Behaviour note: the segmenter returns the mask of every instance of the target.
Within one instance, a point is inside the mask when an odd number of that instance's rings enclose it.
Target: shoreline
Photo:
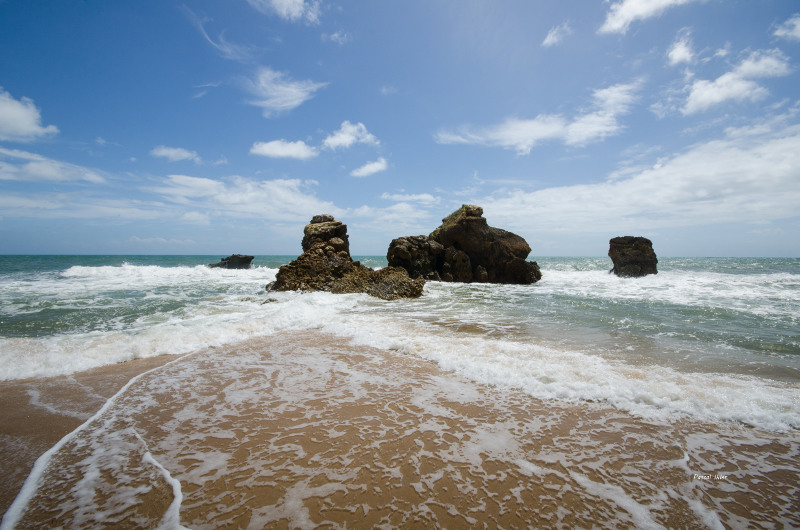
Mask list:
[[[0,491],[0,514],[4,514],[14,500],[37,459],[65,436],[71,433],[99,410],[107,400],[114,395],[135,376],[164,364],[176,357],[171,355],[165,355],[104,366],[63,376],[0,381],[0,401],[3,405],[0,409],[0,473],[4,478]]]
[[[141,378],[109,408],[101,425],[86,429],[54,456],[43,491],[33,499],[19,526],[33,527],[46,522],[67,525],[90,522],[95,506],[80,506],[67,490],[80,491],[80,478],[102,469],[103,479],[92,485],[104,507],[117,506],[117,521],[157,523],[174,500],[170,480],[181,481],[181,522],[194,528],[275,524],[310,527],[325,523],[339,524],[464,526],[485,522],[502,526],[533,525],[708,526],[775,520],[798,526],[798,440],[735,425],[718,426],[688,421],[668,424],[649,422],[600,404],[541,401],[514,390],[478,384],[421,359],[389,351],[353,345],[344,339],[309,331],[283,333],[199,352]],[[80,373],[72,377],[94,404],[145,368],[110,366],[93,384]],[[125,469],[102,467],[110,455],[130,462]],[[138,485],[145,493],[128,497],[121,477]],[[145,453],[169,474],[145,464]],[[153,514],[140,509],[148,503],[159,508]]]

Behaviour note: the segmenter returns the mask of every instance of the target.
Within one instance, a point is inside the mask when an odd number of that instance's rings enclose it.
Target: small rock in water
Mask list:
[[[247,269],[251,268],[251,263],[255,256],[242,255],[240,254],[234,254],[232,255],[221,259],[221,261],[215,264],[209,264],[208,266],[212,268],[241,269]]]

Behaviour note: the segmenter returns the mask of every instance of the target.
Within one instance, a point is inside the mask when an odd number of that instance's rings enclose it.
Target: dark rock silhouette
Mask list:
[[[658,261],[650,240],[643,237],[624,236],[611,239],[608,254],[613,263],[613,268],[609,271],[619,276],[630,277],[639,277],[651,274],[657,274],[657,265]]]
[[[221,261],[215,264],[210,264],[207,266],[214,268],[239,269],[249,269],[254,256],[243,255],[239,254],[235,254],[221,259]]]
[[[412,280],[404,269],[389,268],[376,271],[352,259],[349,252],[349,239],[347,233],[347,226],[330,215],[316,215],[305,228],[302,243],[303,253],[295,260],[279,269],[275,282],[267,286],[268,290],[285,291],[330,291],[336,293],[349,293],[362,292],[387,300],[406,297],[421,297],[425,280]]]
[[[405,268],[411,277],[445,281],[531,284],[541,279],[541,273],[537,263],[525,261],[531,250],[524,238],[513,233],[488,225],[480,206],[465,205],[443,219],[442,224],[428,236],[421,235],[397,238],[391,242],[387,254],[388,265]]]

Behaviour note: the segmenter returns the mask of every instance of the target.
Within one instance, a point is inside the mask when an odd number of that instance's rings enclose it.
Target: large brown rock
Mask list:
[[[481,206],[465,205],[442,220],[442,225],[427,236],[413,236],[397,238],[391,242],[387,255],[389,265],[405,268],[411,277],[445,281],[531,284],[542,278],[538,263],[525,260],[531,250],[524,238],[513,233],[487,225]]]
[[[657,274],[657,265],[658,261],[650,240],[643,237],[624,236],[611,239],[608,254],[612,261],[613,267],[610,271],[619,276],[630,277],[638,277],[650,274]]]
[[[329,215],[319,215],[313,217],[311,221],[304,229],[304,236],[302,242],[303,254],[287,265],[280,267],[274,282],[268,286],[268,290],[285,291],[330,291],[336,293],[349,293],[362,292],[388,300],[405,297],[419,297],[422,293],[425,280],[412,280],[404,270],[393,269],[376,271],[352,259],[349,252],[349,242],[346,225]]]

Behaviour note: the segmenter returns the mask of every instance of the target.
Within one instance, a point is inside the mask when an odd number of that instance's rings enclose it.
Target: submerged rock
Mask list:
[[[353,293],[362,292],[387,300],[406,297],[420,297],[424,286],[424,280],[412,280],[404,270],[391,268],[376,271],[352,259],[349,252],[349,242],[346,225],[329,215],[317,215],[306,225],[302,242],[303,254],[287,265],[280,267],[274,282],[268,286],[268,290],[287,291],[330,291],[336,293]]]
[[[657,274],[657,265],[658,261],[650,240],[644,237],[622,236],[610,239],[610,246],[608,254],[612,261],[613,267],[610,271],[619,276],[630,277],[639,277],[651,274]]]
[[[388,265],[405,268],[411,277],[445,281],[524,284],[531,284],[541,279],[541,273],[537,263],[526,260],[531,250],[524,238],[508,231],[489,226],[483,215],[483,210],[480,206],[465,205],[442,220],[442,225],[427,236],[422,235],[397,238],[391,242],[387,254]]]
[[[249,269],[254,256],[243,255],[239,254],[235,254],[221,259],[221,261],[215,264],[209,264],[208,266],[212,268],[241,269]]]

